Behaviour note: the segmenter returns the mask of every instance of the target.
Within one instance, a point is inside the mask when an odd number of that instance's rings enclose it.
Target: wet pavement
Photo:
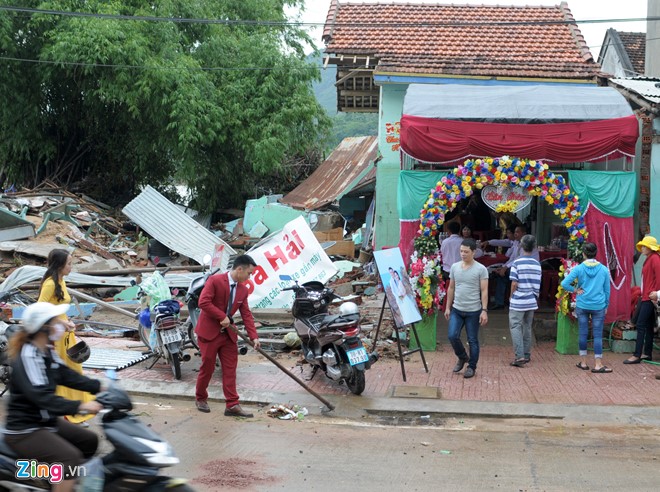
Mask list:
[[[366,389],[361,397],[353,396],[347,388],[328,379],[320,371],[308,384],[315,391],[346,411],[413,411],[454,414],[465,412],[476,414],[504,416],[540,416],[563,418],[570,414],[571,406],[593,405],[595,413],[634,420],[639,414],[660,421],[660,381],[654,378],[660,371],[660,366],[651,364],[623,365],[629,354],[605,352],[604,361],[615,372],[607,374],[596,374],[576,368],[577,355],[565,355],[555,352],[555,342],[539,342],[534,344],[530,363],[521,368],[509,366],[513,358],[505,311],[493,315],[488,327],[482,330],[480,361],[474,378],[466,379],[452,372],[456,359],[446,339],[446,322],[439,322],[437,352],[424,352],[429,371],[425,372],[419,353],[405,358],[406,382],[402,379],[400,362],[391,356],[382,358],[366,373]],[[248,355],[240,357],[237,378],[239,394],[245,404],[298,403],[320,408],[322,404],[261,355],[251,351]],[[192,360],[182,363],[182,380],[175,380],[169,366],[160,360],[150,369],[151,359],[117,372],[127,389],[136,393],[175,396],[193,399],[200,358],[193,355]],[[308,378],[312,371],[309,366],[297,366],[300,356],[296,353],[277,353],[277,360],[301,379]],[[128,339],[86,338],[92,347],[140,350],[140,343]],[[214,375],[209,389],[211,405],[221,410],[222,392],[219,368]],[[429,387],[434,398],[421,398]],[[588,361],[593,365],[592,353]],[[394,354],[395,345],[389,350]]]

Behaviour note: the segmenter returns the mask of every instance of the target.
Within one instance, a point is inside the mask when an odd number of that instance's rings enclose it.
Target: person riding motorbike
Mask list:
[[[21,330],[12,336],[8,350],[12,368],[12,375],[9,389],[10,397],[7,407],[5,441],[20,458],[50,464],[57,463],[63,465],[62,469],[65,473],[61,481],[52,484],[52,490],[58,492],[73,491],[77,478],[67,474],[95,454],[99,439],[95,433],[66,421],[63,416],[84,413],[98,413],[103,406],[96,401],[85,402],[69,400],[56,395],[55,388],[60,385],[96,394],[102,390],[101,382],[79,374],[67,366],[53,349],[53,342],[61,338],[66,329],[57,317],[65,313],[69,306],[38,302],[27,307],[24,313]]]

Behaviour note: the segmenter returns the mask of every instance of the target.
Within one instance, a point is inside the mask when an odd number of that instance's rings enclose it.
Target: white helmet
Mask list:
[[[358,314],[359,310],[358,305],[352,302],[345,302],[340,306],[339,311],[340,315],[347,315]]]
[[[47,302],[38,302],[28,306],[23,312],[22,323],[24,331],[29,334],[32,335],[36,333],[51,319],[66,313],[71,305],[67,304],[54,305]]]

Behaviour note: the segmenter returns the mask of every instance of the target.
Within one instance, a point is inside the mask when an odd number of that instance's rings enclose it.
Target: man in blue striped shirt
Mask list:
[[[541,280],[541,266],[538,260],[533,256],[536,246],[536,238],[532,235],[524,235],[519,242],[522,253],[511,265],[510,273],[511,287],[511,293],[509,311],[510,330],[515,354],[515,358],[511,365],[517,367],[522,367],[530,360],[532,327],[535,309],[538,309],[538,302]]]

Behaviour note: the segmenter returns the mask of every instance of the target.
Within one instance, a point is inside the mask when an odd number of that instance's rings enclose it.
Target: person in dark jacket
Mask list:
[[[23,329],[12,336],[9,343],[8,353],[11,360],[12,374],[9,388],[10,396],[7,407],[5,441],[21,459],[36,460],[40,463],[61,464],[65,475],[53,485],[52,490],[66,492],[74,489],[76,477],[68,476],[68,472],[94,455],[98,445],[98,438],[95,433],[66,421],[63,416],[84,413],[98,413],[103,406],[95,401],[84,402],[69,400],[56,395],[55,388],[59,385],[95,394],[102,390],[100,381],[86,377],[67,367],[53,348],[53,343],[65,333],[65,327],[58,318],[68,310],[68,305],[54,305],[43,301],[27,306],[23,318]]]

